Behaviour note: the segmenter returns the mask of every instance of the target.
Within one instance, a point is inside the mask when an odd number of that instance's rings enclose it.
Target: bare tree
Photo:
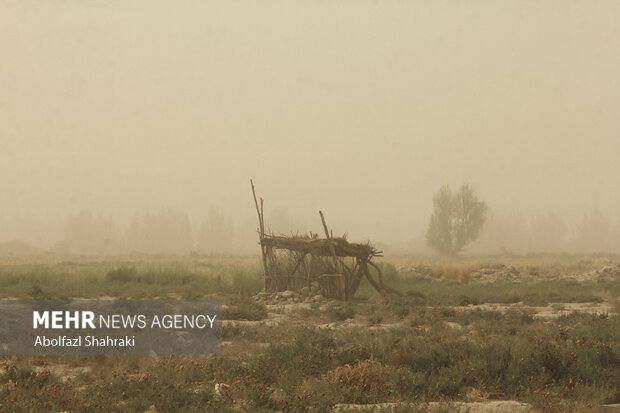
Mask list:
[[[449,255],[457,255],[466,244],[477,239],[486,220],[488,206],[477,197],[471,185],[464,183],[456,193],[452,193],[449,186],[442,187],[433,199],[433,211],[426,234],[427,244],[442,254]]]

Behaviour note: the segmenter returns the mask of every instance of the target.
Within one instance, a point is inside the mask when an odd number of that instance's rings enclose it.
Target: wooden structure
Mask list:
[[[378,251],[369,243],[351,243],[344,237],[334,237],[328,229],[323,213],[319,211],[326,238],[320,238],[316,233],[302,236],[280,236],[266,233],[265,227],[262,198],[258,201],[252,180],[251,183],[252,189],[259,222],[258,232],[261,250],[261,258],[265,276],[264,291],[273,293],[287,290],[298,291],[306,287],[310,290],[318,284],[320,292],[325,297],[344,300],[351,299],[356,292],[363,277],[367,278],[374,288],[383,293],[399,293],[383,283],[381,268],[370,260],[381,255],[382,251]],[[374,279],[370,269],[374,269],[378,278]]]

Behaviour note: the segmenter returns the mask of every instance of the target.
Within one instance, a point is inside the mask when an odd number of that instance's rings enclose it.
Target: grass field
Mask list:
[[[494,400],[518,400],[539,411],[599,411],[603,404],[620,403],[620,276],[615,270],[620,262],[617,256],[537,255],[531,256],[469,257],[445,261],[429,257],[396,257],[382,262],[386,282],[405,294],[401,296],[380,296],[365,281],[352,302],[333,302],[326,300],[278,300],[276,296],[257,302],[253,297],[262,290],[262,271],[258,257],[71,257],[7,258],[0,262],[0,299],[63,299],[86,298],[158,299],[220,299],[224,301],[223,356],[0,356],[0,412],[94,412],[309,411],[329,411],[337,404],[401,403],[403,411],[411,410],[414,403],[421,411],[428,402],[478,402]],[[214,383],[229,383],[230,393],[217,397]],[[500,279],[484,280],[486,274],[510,274]]]

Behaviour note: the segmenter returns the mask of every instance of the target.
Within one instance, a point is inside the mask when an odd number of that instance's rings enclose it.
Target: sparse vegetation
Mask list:
[[[224,356],[175,356],[162,358],[119,356],[0,357],[0,411],[145,412],[153,405],[158,413],[181,411],[328,411],[337,403],[413,402],[404,411],[423,410],[424,403],[433,401],[464,402],[509,399],[528,403],[540,411],[583,411],[607,403],[620,403],[620,323],[616,299],[620,294],[620,276],[576,282],[561,275],[587,273],[608,263],[605,257],[594,258],[587,266],[577,257],[550,257],[525,257],[501,261],[515,268],[520,280],[482,282],[473,278],[465,283],[459,273],[475,274],[481,268],[503,268],[491,259],[447,261],[416,259],[416,267],[380,263],[387,282],[409,294],[383,297],[363,283],[356,298],[349,302],[316,301],[294,312],[280,312],[276,323],[270,317],[277,308],[255,302],[250,296],[261,290],[262,276],[258,260],[220,260],[197,257],[184,263],[173,260],[120,260],[116,262],[71,261],[62,263],[8,264],[0,265],[0,291],[4,297],[27,298],[39,297],[64,298],[114,296],[149,298],[217,297],[225,303],[224,319],[233,321],[224,327]],[[217,397],[214,383],[228,383],[231,388],[230,398]],[[591,312],[571,310],[585,302]]]
[[[328,306],[326,313],[329,320],[333,322],[336,321],[342,321],[356,317],[355,316],[355,312],[352,306],[348,305],[333,304]]]
[[[216,260],[195,258],[180,262],[174,259],[154,259],[147,261],[137,259],[132,262],[127,260],[111,261],[90,261],[86,259],[75,261],[65,261],[58,263],[44,261],[37,264],[0,264],[0,298],[13,297],[31,299],[97,298],[101,296],[138,299],[153,298],[199,298],[207,294],[233,294],[248,297],[261,291],[263,283],[261,267],[253,261],[232,259],[224,260]]]
[[[262,304],[253,301],[247,300],[241,300],[233,301],[235,305],[226,307],[223,314],[224,319],[231,320],[240,320],[257,321],[265,319],[268,313],[266,307]]]

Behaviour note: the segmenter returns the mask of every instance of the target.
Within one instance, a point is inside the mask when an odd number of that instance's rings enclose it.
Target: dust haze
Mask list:
[[[186,254],[191,251],[258,253],[255,211],[249,183],[251,177],[264,200],[266,216],[275,232],[320,231],[319,209],[325,212],[329,226],[353,240],[371,240],[387,252],[426,253],[424,235],[432,209],[432,197],[441,186],[470,183],[489,207],[489,218],[479,240],[465,251],[618,251],[620,247],[620,28],[620,3],[613,1],[523,1],[515,2],[385,1],[299,2],[283,1],[175,2],[153,1],[62,1],[2,1],[0,12],[0,250],[75,253],[162,252]]]

